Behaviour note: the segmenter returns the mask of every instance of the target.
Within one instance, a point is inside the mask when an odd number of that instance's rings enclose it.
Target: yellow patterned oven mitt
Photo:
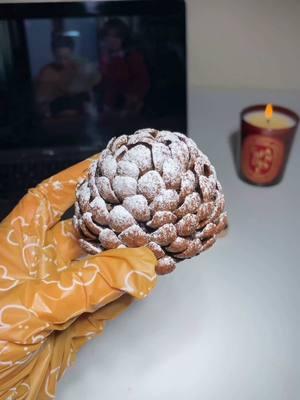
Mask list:
[[[83,257],[82,251],[78,245],[77,236],[70,220],[60,221],[61,216],[74,202],[76,184],[85,173],[93,159],[89,159],[70,168],[43,182],[25,196],[11,213],[0,225],[0,400],[22,399],[31,400],[54,399],[58,382],[82,345],[103,330],[105,321],[115,318],[132,302],[133,298],[142,299],[148,295],[153,288],[156,280],[155,269],[156,260],[152,252],[146,248],[110,250],[96,256]]]

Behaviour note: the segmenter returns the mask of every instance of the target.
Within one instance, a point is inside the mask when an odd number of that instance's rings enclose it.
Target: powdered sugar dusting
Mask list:
[[[115,159],[112,155],[109,155],[101,161],[100,165],[101,173],[105,176],[111,180],[116,174],[117,167],[117,163]]]
[[[111,249],[116,248],[120,245],[121,245],[121,241],[120,241],[115,233],[110,229],[106,228],[107,229],[103,229],[99,235],[99,240],[102,246],[107,249]]]
[[[179,200],[179,196],[175,190],[169,189],[165,190],[163,189],[160,194],[156,197],[150,205],[150,208],[154,211],[172,211],[176,209],[178,205]]]
[[[211,200],[211,202],[207,202],[202,204],[201,205],[198,210],[197,214],[198,216],[199,222],[203,222],[202,221],[207,219],[211,214],[214,208],[214,204]]]
[[[134,217],[137,221],[148,221],[150,217],[150,210],[148,206],[148,203],[146,199],[143,195],[135,195],[126,198],[123,203],[123,205]]]
[[[118,137],[112,142],[111,148],[112,152],[116,152],[117,148],[118,149],[127,143],[128,138],[127,135],[122,135]]]
[[[189,242],[187,249],[182,252],[183,253],[175,254],[175,257],[180,258],[190,258],[195,256],[201,252],[202,250],[202,243],[200,239],[197,238]]]
[[[140,193],[146,197],[148,201],[152,201],[160,192],[161,190],[165,188],[165,184],[162,178],[158,172],[156,171],[150,171],[146,173],[139,179],[138,184],[138,193]]]
[[[214,208],[212,214],[211,212],[210,220],[214,222],[215,218],[216,220],[224,210],[225,205],[225,201],[224,196],[223,194],[217,191],[216,192],[216,199],[214,203]]]
[[[110,213],[110,227],[116,232],[121,232],[130,226],[134,224],[135,224],[135,220],[131,214],[123,207],[123,206],[119,205],[113,208]]]
[[[137,165],[134,162],[121,160],[118,164],[117,173],[118,175],[127,176],[131,177],[135,179],[138,179],[139,175],[139,169]]]
[[[147,223],[147,226],[156,229],[160,227],[165,224],[171,223],[175,223],[177,219],[176,215],[170,211],[156,211],[153,216],[152,220]]]
[[[226,227],[228,223],[227,217],[227,213],[225,212],[223,212],[220,216],[218,222],[217,221],[217,226],[215,232],[215,234],[218,234],[222,232]]]
[[[92,213],[93,217],[94,220],[98,223],[102,225],[107,225],[109,221],[109,213],[107,209],[107,207],[103,199],[99,196],[98,195],[90,204],[90,209]]]
[[[150,149],[145,146],[141,144],[137,145],[132,148],[124,155],[123,160],[131,161],[135,163],[138,167],[140,171],[142,174],[149,170],[151,170],[153,166],[152,165],[152,159]]]
[[[128,150],[126,146],[124,145],[123,145],[115,151],[114,156],[117,161],[120,161],[125,154],[126,154]]]
[[[166,159],[163,165],[163,181],[165,182],[166,188],[171,189],[179,189],[181,181],[181,165],[176,161],[172,159]]]
[[[154,253],[155,257],[159,259],[165,255],[165,253],[161,246],[157,244],[158,243],[152,241],[152,242],[149,243],[147,247]]]
[[[129,196],[135,195],[137,190],[137,183],[136,179],[133,178],[128,176],[116,176],[113,180],[112,186],[115,193],[120,200],[122,200]]]
[[[160,274],[172,271],[175,266],[174,258],[189,258],[203,251],[214,243],[216,234],[226,228],[227,220],[224,210],[224,197],[214,169],[206,155],[200,151],[193,140],[180,133],[147,129],[142,129],[131,135],[123,135],[111,141],[108,149],[103,151],[98,162],[92,164],[84,184],[77,187],[77,203],[74,220],[75,226],[85,234],[85,249],[94,254],[102,248],[97,246],[97,236],[103,248],[137,247],[147,245],[154,253],[159,260],[155,270]]]
[[[212,175],[208,179],[206,176],[202,175],[200,176],[199,177],[199,185],[202,193],[202,197],[205,202],[209,201],[214,196],[216,189],[216,183]]]
[[[162,246],[166,246],[168,245],[176,239],[177,235],[176,229],[174,225],[172,224],[166,224],[161,227],[151,234],[151,240],[152,240]]]
[[[155,131],[151,129],[141,129],[143,130],[136,131],[133,135],[129,136],[128,145],[137,144],[135,143],[143,142],[146,138],[146,140],[148,139],[153,140],[153,136],[150,134]]]
[[[95,239],[98,237],[94,233],[90,231],[84,222],[84,220],[83,219],[79,219],[78,222],[80,229],[84,234],[87,238],[91,239]]]
[[[170,256],[166,256],[161,258],[160,258],[156,267],[156,270],[158,274],[163,275],[171,272],[176,268],[176,264],[174,260]]]
[[[166,249],[167,251],[176,253],[184,251],[188,246],[189,242],[189,239],[184,238],[180,237],[177,237]]]
[[[107,149],[104,150],[104,151],[108,149],[111,150],[113,142],[115,141],[116,137],[112,137],[114,138],[111,138],[107,145]]]
[[[159,132],[157,136],[157,140],[164,143],[167,141],[169,141],[171,142],[180,140],[176,134],[177,133],[169,131],[163,130]]]
[[[117,198],[112,190],[110,182],[108,178],[103,176],[99,177],[96,177],[95,182],[96,180],[96,185],[99,192],[103,199],[104,199],[108,202],[116,204],[120,203],[119,202],[118,198]]]
[[[168,147],[162,143],[154,143],[152,147],[152,154],[154,166],[157,171],[161,173],[163,168],[164,161],[171,158],[171,153]]]
[[[172,156],[174,160],[178,163],[183,171],[187,170],[189,159],[189,152],[186,144],[182,141],[177,140],[179,141],[172,142],[169,147],[170,147]]]
[[[159,132],[156,129],[152,128],[142,128],[144,129],[140,129],[135,132],[134,135],[131,136],[132,137],[135,135],[139,135],[140,134],[152,137],[153,134],[157,134]]]
[[[84,239],[79,239],[79,242],[81,246],[87,253],[96,255],[102,251],[100,244],[98,245],[99,244],[95,242],[91,242]]]
[[[200,238],[202,239],[209,238],[214,235],[216,227],[217,226],[213,223],[208,223],[204,228],[202,231]]]
[[[85,224],[89,230],[90,231],[94,234],[98,236],[102,229],[96,224],[94,222],[92,218],[92,213],[90,212],[86,212],[82,215],[82,219]]]
[[[188,137],[186,137],[186,143],[189,149],[194,148],[198,152],[200,151],[197,145],[194,140]]]
[[[175,212],[177,216],[181,217],[186,214],[191,213],[196,213],[199,208],[201,204],[201,199],[199,193],[195,192],[191,193],[192,194],[187,195],[184,201],[184,202]]]
[[[81,203],[82,204],[86,204],[89,202],[91,193],[90,192],[89,185],[88,187],[88,182],[84,182],[80,187],[78,191],[78,198]]]
[[[186,214],[176,225],[177,232],[179,236],[184,236],[182,237],[191,236],[196,231],[198,224],[198,219],[197,215],[193,214]]]
[[[196,187],[196,179],[194,173],[190,170],[187,171],[187,172],[182,175],[180,193],[179,192],[180,198],[180,200],[183,200],[186,196],[194,191]]]
[[[144,232],[138,225],[132,225],[122,232],[119,236],[119,237],[122,241],[124,243],[129,247],[138,247],[143,246],[147,244],[149,240],[149,235]]]

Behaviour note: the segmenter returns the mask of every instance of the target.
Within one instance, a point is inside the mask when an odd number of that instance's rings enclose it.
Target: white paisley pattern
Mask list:
[[[0,274],[0,291],[7,291],[18,285],[19,281],[19,280],[9,276],[7,268],[3,265],[0,265],[0,271],[2,271],[2,274]]]
[[[145,270],[131,270],[133,250],[115,250],[117,257],[113,250],[106,262],[115,266],[105,272],[105,263],[101,267],[101,256],[87,259],[79,259],[82,253],[71,223],[67,221],[58,223],[61,216],[74,200],[76,182],[94,159],[90,159],[80,166],[76,166],[41,183],[36,189],[30,190],[0,227],[0,400],[10,400],[32,398],[54,399],[57,382],[70,364],[81,345],[91,339],[103,330],[104,323],[101,319],[101,307],[116,299],[120,300],[119,308],[105,309],[104,320],[111,319],[129,304],[123,292],[127,292],[138,298],[144,298],[155,284],[154,259],[140,252],[136,259],[146,256]],[[128,269],[118,273],[118,261],[123,258],[124,267],[129,256]],[[34,366],[39,364],[39,356],[42,364],[47,363],[42,371]],[[19,374],[25,370],[32,371],[35,376]],[[60,366],[61,354],[65,354],[64,364]],[[65,345],[60,338],[66,338]],[[7,382],[11,382],[11,387],[7,387]],[[94,320],[94,311],[98,313]]]

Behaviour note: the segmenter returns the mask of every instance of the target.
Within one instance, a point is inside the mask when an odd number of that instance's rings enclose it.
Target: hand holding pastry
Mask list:
[[[0,399],[8,399],[13,387],[17,398],[36,399],[49,399],[54,397],[57,382],[75,357],[76,353],[83,344],[94,336],[102,332],[106,320],[114,318],[128,307],[133,298],[141,299],[147,296],[155,285],[155,266],[156,260],[152,252],[146,248],[110,250],[99,255],[81,258],[85,255],[79,245],[78,236],[70,220],[60,221],[61,216],[75,201],[75,189],[79,177],[83,177],[94,159],[89,159],[48,179],[30,191],[0,225],[0,395]]]

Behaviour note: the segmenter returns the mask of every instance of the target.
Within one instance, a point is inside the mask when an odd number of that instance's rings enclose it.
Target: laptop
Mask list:
[[[0,220],[10,211],[27,190],[53,174],[102,150],[111,137],[148,127],[187,132],[186,32],[185,3],[179,0],[163,1],[111,1],[0,4]]]

